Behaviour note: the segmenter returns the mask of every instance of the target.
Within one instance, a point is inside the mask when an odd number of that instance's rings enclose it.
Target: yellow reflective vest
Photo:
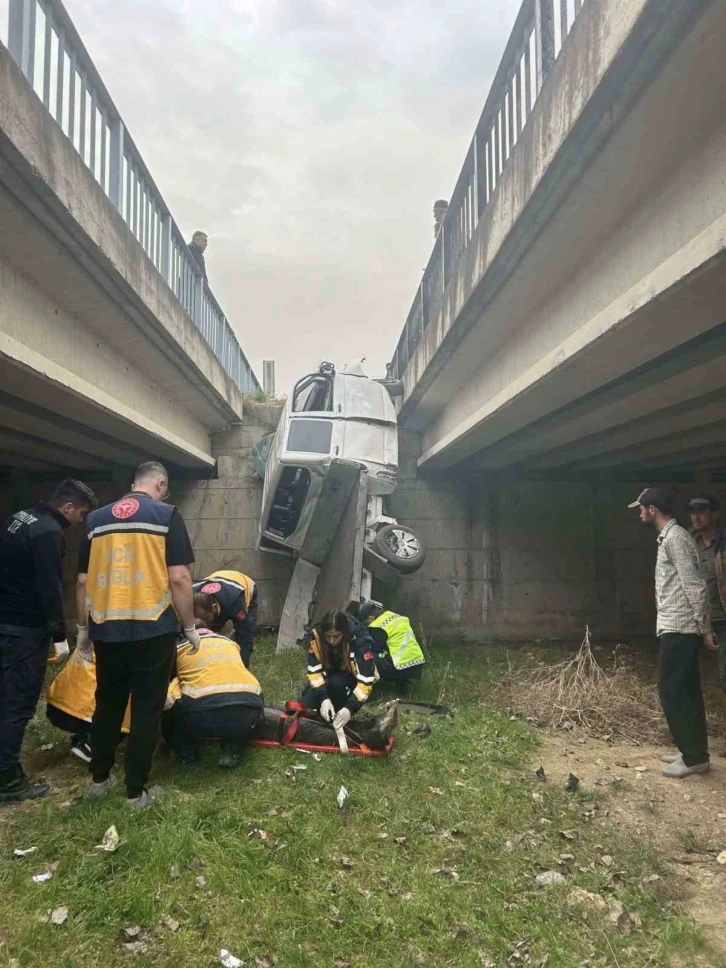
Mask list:
[[[177,677],[170,687],[168,707],[177,699],[183,697],[193,700],[198,700],[213,696],[234,695],[240,703],[263,706],[261,685],[242,661],[238,644],[230,639],[206,629],[200,629],[200,648],[196,654],[191,654],[189,641],[183,640],[178,643],[176,657]]]
[[[401,670],[419,665],[425,664],[425,657],[413,631],[410,621],[407,617],[390,611],[385,611],[370,623],[369,627],[381,628],[386,632],[388,649],[395,668]]]
[[[95,708],[96,676],[95,659],[93,655],[88,659],[83,658],[79,651],[74,650],[63,669],[50,685],[47,694],[48,704],[80,720],[91,723]],[[130,729],[130,703],[127,708],[122,727],[122,732],[128,733]]]

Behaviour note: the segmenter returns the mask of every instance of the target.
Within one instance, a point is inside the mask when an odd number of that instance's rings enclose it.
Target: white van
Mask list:
[[[334,463],[343,462],[364,465],[367,471],[368,512],[366,526],[366,544],[401,573],[410,574],[422,566],[425,556],[424,544],[414,531],[383,515],[383,500],[395,490],[398,470],[398,452],[396,412],[386,382],[368,379],[359,363],[350,364],[339,374],[331,363],[322,363],[318,371],[300,379],[286,403],[266,461],[259,545],[262,549],[292,554],[300,551],[324,483]]]

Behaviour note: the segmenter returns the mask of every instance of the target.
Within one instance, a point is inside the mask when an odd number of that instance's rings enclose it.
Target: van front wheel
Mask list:
[[[402,574],[411,574],[415,572],[423,565],[426,555],[426,550],[422,540],[418,534],[410,528],[397,523],[384,525],[376,533],[374,541],[374,550],[385,559]]]

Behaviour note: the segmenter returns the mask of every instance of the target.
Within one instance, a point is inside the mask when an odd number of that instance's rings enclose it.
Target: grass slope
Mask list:
[[[504,651],[440,645],[429,650],[430,662],[416,696],[449,704],[454,716],[430,721],[434,732],[423,740],[409,734],[411,721],[403,717],[394,751],[387,760],[329,756],[318,762],[297,752],[252,750],[240,771],[224,775],[210,749],[200,770],[185,772],[175,768],[164,750],[157,755],[153,780],[166,786],[166,796],[148,812],[130,817],[123,809],[121,783],[106,801],[60,807],[88,783],[80,765],[65,757],[66,741],[40,715],[26,739],[30,761],[53,780],[55,793],[48,801],[0,810],[0,964],[78,968],[127,964],[130,956],[119,947],[123,927],[141,925],[148,950],[135,963],[193,968],[217,964],[221,947],[252,964],[320,968],[382,968],[396,965],[469,966],[547,963],[552,968],[574,968],[581,965],[666,965],[669,953],[700,946],[700,939],[659,894],[664,882],[642,884],[645,877],[658,871],[658,856],[644,844],[631,842],[607,829],[607,819],[586,820],[582,803],[594,797],[536,781],[536,733],[486,703],[487,691],[503,670]],[[626,938],[566,907],[565,898],[574,886],[621,897],[642,919],[644,928]],[[254,666],[269,700],[282,700],[300,693],[303,659],[299,652],[277,658],[271,640],[258,643]],[[536,889],[534,875],[547,868],[564,870],[568,886]],[[109,825],[116,824],[123,843],[114,855],[93,851]],[[60,904],[69,907],[69,920],[61,927],[41,921]],[[57,863],[54,879],[38,886],[30,876]],[[39,846],[29,858],[12,859],[12,849]],[[351,794],[342,811],[335,804],[341,783]],[[159,923],[166,914],[181,924],[175,933]],[[268,831],[268,842],[247,836],[254,827]],[[51,753],[38,752],[41,743],[60,742]],[[615,858],[611,869],[598,862],[604,852]],[[564,852],[575,856],[561,868],[556,861]],[[459,876],[432,873],[443,866]],[[285,775],[298,762],[308,769]],[[563,839],[562,830],[574,831],[574,840]]]

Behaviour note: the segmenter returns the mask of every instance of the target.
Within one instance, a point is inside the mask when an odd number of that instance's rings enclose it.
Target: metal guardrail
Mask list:
[[[256,392],[261,388],[226,317],[204,279],[107,90],[61,0],[0,0],[0,18],[7,8],[7,34],[0,24],[0,40],[7,40],[8,49],[52,117],[56,121],[108,197],[118,209],[133,234],[212,349],[224,369],[243,392]]]
[[[434,318],[449,281],[470,241],[478,222],[492,197],[514,147],[522,133],[543,85],[583,5],[583,0],[524,0],[521,7],[492,85],[431,255],[389,368],[389,376],[402,379],[409,361],[424,332]]]

